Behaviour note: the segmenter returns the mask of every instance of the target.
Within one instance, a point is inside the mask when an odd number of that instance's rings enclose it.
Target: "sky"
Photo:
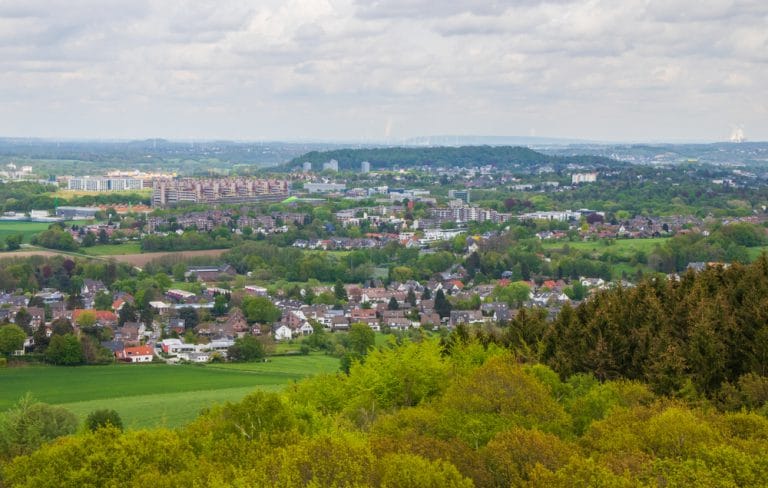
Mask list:
[[[753,141],[768,141],[768,3],[764,0],[513,0],[209,0],[0,0],[0,137],[123,139],[158,137],[176,139],[397,141],[412,137],[442,135],[538,136],[610,141],[723,141],[738,133]]]

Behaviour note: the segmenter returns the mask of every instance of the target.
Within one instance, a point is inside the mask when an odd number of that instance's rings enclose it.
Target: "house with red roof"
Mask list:
[[[151,346],[145,345],[143,346],[131,347],[127,347],[122,350],[115,352],[117,359],[121,361],[133,363],[142,363],[151,362],[153,358],[153,351]]]

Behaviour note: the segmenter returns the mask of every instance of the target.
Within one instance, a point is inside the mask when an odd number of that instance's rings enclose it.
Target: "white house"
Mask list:
[[[297,332],[301,335],[309,335],[313,333],[314,329],[311,324],[307,321],[306,321],[301,324],[301,325],[297,330]]]
[[[292,339],[292,332],[290,328],[285,325],[282,325],[276,329],[274,333],[275,335],[275,340],[288,340]]]

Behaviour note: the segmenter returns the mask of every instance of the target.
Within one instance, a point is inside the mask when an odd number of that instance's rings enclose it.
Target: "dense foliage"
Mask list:
[[[768,478],[768,420],[750,411],[722,414],[656,396],[640,383],[626,380],[597,381],[592,375],[576,374],[562,381],[554,371],[540,364],[526,364],[505,350],[470,339],[456,343],[447,356],[435,341],[406,342],[370,352],[364,363],[354,362],[348,375],[324,375],[296,384],[282,394],[256,392],[239,402],[211,408],[185,428],[122,432],[108,427],[60,439],[32,453],[11,459],[2,469],[2,482],[9,486],[297,486],[532,486],[758,486]]]
[[[768,256],[762,255],[754,264],[712,267],[700,273],[687,272],[680,280],[648,279],[633,288],[619,288],[597,295],[573,310],[566,305],[543,337],[544,348],[541,358],[565,376],[578,372],[592,372],[601,379],[619,378],[637,379],[648,383],[659,393],[674,394],[686,391],[711,397],[726,396],[721,400],[727,403],[750,403],[755,400],[744,382],[768,384],[765,379],[768,354],[768,329],[766,311],[768,307]]]

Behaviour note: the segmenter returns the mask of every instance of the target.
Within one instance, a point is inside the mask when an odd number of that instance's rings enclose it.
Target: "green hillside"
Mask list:
[[[284,168],[288,170],[300,168],[304,162],[311,162],[313,170],[318,171],[322,170],[322,164],[332,159],[338,160],[340,170],[359,170],[361,161],[369,161],[373,170],[424,166],[445,167],[466,167],[492,165],[498,168],[528,167],[534,165],[549,164],[560,167],[573,163],[602,166],[617,166],[623,163],[606,158],[594,156],[580,156],[558,157],[549,156],[524,147],[500,146],[463,146],[461,147],[396,147],[353,149],[343,149],[328,151],[313,151],[293,159]]]

